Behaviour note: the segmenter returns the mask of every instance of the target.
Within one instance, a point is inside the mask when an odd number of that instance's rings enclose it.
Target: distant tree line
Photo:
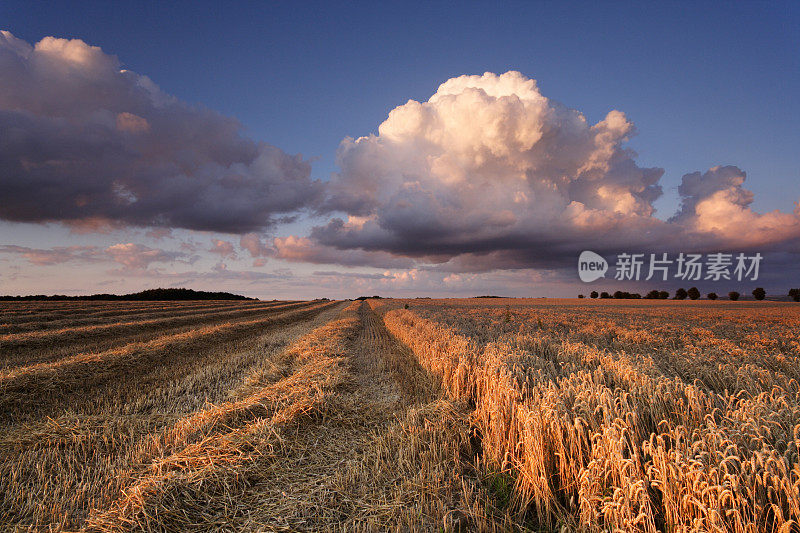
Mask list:
[[[256,299],[225,292],[215,292],[199,291],[183,288],[158,288],[123,295],[109,294],[98,294],[78,296],[52,295],[0,296],[1,301],[65,301],[78,300],[101,301],[168,301],[173,300],[177,301],[190,300],[254,300]]]
[[[592,291],[589,298],[612,299],[669,299],[670,295],[668,291],[651,290],[643,297],[638,293],[633,293],[622,291],[617,291],[613,293]],[[684,300],[688,298],[695,301],[701,297],[701,293],[697,287],[692,287],[689,289],[680,288],[675,291],[674,300]],[[761,301],[766,298],[766,293],[765,289],[758,287],[752,291],[752,295],[756,300]],[[794,288],[789,290],[788,295],[790,299],[796,302],[800,302],[800,288]],[[732,291],[728,293],[728,299],[732,301],[736,301],[740,299],[741,295],[738,291]],[[714,292],[709,292],[706,297],[710,300],[716,300],[720,297]],[[579,294],[578,298],[584,298],[584,294]]]

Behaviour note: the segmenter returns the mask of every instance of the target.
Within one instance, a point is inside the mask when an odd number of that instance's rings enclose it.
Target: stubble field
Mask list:
[[[329,302],[37,302],[0,304],[0,529],[55,531],[370,531],[379,530],[800,532],[800,306],[787,303],[487,299],[441,300],[418,299]]]

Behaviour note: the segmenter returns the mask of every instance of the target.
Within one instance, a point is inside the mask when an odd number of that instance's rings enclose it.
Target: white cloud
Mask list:
[[[439,269],[460,272],[504,268],[546,267],[572,262],[580,250],[589,248],[607,252],[632,249],[671,250],[691,245],[700,248],[785,244],[799,237],[798,213],[756,213],[750,209],[752,194],[742,188],[745,174],[734,167],[717,167],[704,174],[695,173],[684,176],[682,212],[668,222],[656,217],[653,202],[661,195],[662,169],[639,167],[635,153],[624,146],[636,130],[622,111],[613,110],[594,125],[585,116],[542,95],[534,81],[515,71],[499,75],[463,76],[447,80],[427,102],[410,101],[392,110],[375,135],[343,140],[338,152],[339,171],[330,182],[326,210],[346,213],[347,221],[337,218],[313,229],[309,238],[293,237],[284,241],[304,253],[283,254],[287,259],[310,260],[323,255],[326,261],[350,265],[354,252],[413,258],[416,264],[436,264]]]

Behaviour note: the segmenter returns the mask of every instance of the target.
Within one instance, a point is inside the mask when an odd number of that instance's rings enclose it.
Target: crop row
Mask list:
[[[800,389],[796,381],[769,367],[759,353],[747,353],[752,363],[741,368],[723,360],[716,362],[722,373],[711,387],[713,362],[698,360],[698,354],[653,350],[616,349],[551,334],[544,326],[549,314],[543,309],[537,313],[542,322],[530,316],[502,318],[504,335],[485,327],[471,336],[467,327],[458,330],[408,310],[389,310],[384,317],[390,332],[411,347],[423,366],[439,377],[452,396],[475,402],[474,420],[481,435],[484,453],[500,468],[514,472],[518,512],[544,527],[564,526],[599,531],[615,528],[632,531],[789,531],[800,523]],[[696,372],[702,379],[687,381],[668,370],[679,365],[686,376]],[[595,329],[602,331],[602,314]],[[672,360],[669,365],[660,364],[660,359]]]

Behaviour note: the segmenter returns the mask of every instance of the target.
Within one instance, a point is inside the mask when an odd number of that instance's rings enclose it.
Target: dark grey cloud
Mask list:
[[[285,238],[277,238],[273,241],[275,257],[289,261],[319,264],[337,264],[345,266],[370,266],[380,268],[411,268],[414,264],[413,259],[383,251],[367,251],[359,249],[340,249],[322,244],[305,237],[290,236]]]
[[[32,46],[5,31],[0,33],[0,195],[0,219],[23,222],[62,222],[92,228],[104,224],[148,226],[241,233],[265,228],[316,201],[323,185],[310,179],[310,165],[300,157],[289,155],[274,146],[244,138],[238,121],[201,107],[192,106],[162,92],[148,77],[121,69],[119,59],[81,41],[48,37]]]

